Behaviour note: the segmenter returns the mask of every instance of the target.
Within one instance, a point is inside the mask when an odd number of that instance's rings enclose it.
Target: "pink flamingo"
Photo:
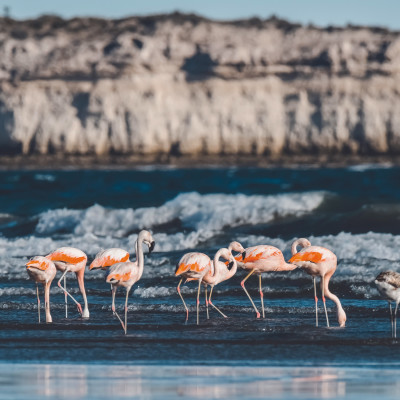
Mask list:
[[[51,324],[52,318],[50,312],[50,302],[49,298],[50,288],[52,282],[56,274],[56,268],[53,262],[44,257],[38,256],[31,259],[26,265],[27,271],[29,275],[36,283],[36,288],[38,308],[38,320],[40,324],[40,305],[39,290],[38,283],[42,283],[44,287],[45,297],[45,306],[46,322]]]
[[[124,330],[125,334],[127,333],[127,308],[129,292],[134,284],[139,281],[143,273],[144,265],[143,243],[149,246],[149,254],[154,249],[155,243],[149,231],[142,230],[139,234],[135,244],[136,250],[136,262],[120,262],[110,266],[106,281],[112,285],[112,308],[113,314],[117,316]],[[118,287],[126,287],[125,314],[125,324],[115,310],[115,295]]]
[[[87,261],[87,257],[85,253],[78,249],[70,247],[60,247],[45,257],[54,262],[57,269],[63,273],[58,282],[58,286],[65,292],[65,302],[66,318],[68,317],[67,310],[67,296],[71,297],[77,306],[79,312],[83,318],[89,318],[89,312],[87,299],[84,284],[84,274]],[[82,294],[84,302],[84,309],[82,312],[82,307],[70,293],[66,289],[66,275],[69,271],[75,273],[77,278],[81,294]],[[64,277],[64,287],[62,287],[61,282]]]
[[[331,251],[323,247],[309,245],[305,247],[301,250],[293,255],[289,262],[305,270],[308,274],[312,276],[313,280],[315,300],[316,318],[316,326],[318,326],[318,317],[316,285],[315,277],[320,276],[321,278],[321,285],[322,297],[326,318],[328,328],[329,326],[329,321],[326,306],[325,296],[335,302],[337,309],[337,316],[340,327],[344,327],[347,319],[346,315],[337,296],[330,292],[329,287],[329,282],[337,267],[337,256]],[[295,247],[296,242],[300,244],[307,239],[300,239],[293,242],[292,249],[296,250]]]
[[[242,253],[235,257],[240,267],[250,271],[241,282],[241,285],[249,299],[256,313],[256,317],[260,319],[260,314],[247,290],[246,291],[245,284],[246,280],[254,273],[258,274],[259,278],[259,290],[262,308],[262,314],[265,319],[265,313],[262,288],[262,273],[280,271],[290,271],[296,268],[296,265],[286,263],[282,253],[278,248],[267,245],[260,245],[247,248],[242,252],[243,247],[237,242],[232,242],[229,246],[229,251],[236,251]]]
[[[207,273],[204,276],[202,281],[206,287],[206,295],[207,317],[209,320],[208,305],[210,305],[216,310],[225,318],[227,317],[221,310],[212,303],[211,299],[213,290],[216,285],[224,281],[229,279],[234,276],[237,270],[237,262],[233,256],[230,250],[224,248],[220,248],[217,252],[214,257],[213,264],[213,268],[209,269]],[[210,294],[207,301],[207,285],[211,286]],[[228,266],[223,262],[219,261],[220,257],[222,257],[228,261]]]
[[[206,254],[197,252],[193,252],[184,254],[177,265],[175,276],[182,276],[177,287],[177,291],[182,301],[186,311],[186,318],[185,322],[189,321],[188,320],[188,314],[189,312],[180,290],[180,286],[183,280],[183,279],[187,278],[185,282],[193,280],[198,280],[199,282],[198,286],[197,301],[197,326],[199,323],[199,302],[201,283],[203,278],[212,267],[212,262],[210,258]],[[207,293],[206,296],[207,299]]]

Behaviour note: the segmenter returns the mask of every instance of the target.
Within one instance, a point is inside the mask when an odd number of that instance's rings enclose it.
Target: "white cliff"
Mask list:
[[[153,154],[194,155],[210,154],[269,155],[292,154],[400,154],[400,34],[383,29],[362,27],[328,28],[304,27],[276,19],[226,22],[215,22],[191,15],[173,14],[169,15],[118,20],[84,19],[63,20],[54,16],[28,21],[0,20],[0,154],[120,154],[136,155]]]

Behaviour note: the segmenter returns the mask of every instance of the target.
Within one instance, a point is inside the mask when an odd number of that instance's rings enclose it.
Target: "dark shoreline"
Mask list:
[[[0,160],[0,170],[9,170],[24,169],[28,170],[37,169],[49,170],[76,169],[131,169],[154,166],[167,167],[190,168],[213,167],[231,167],[235,166],[264,168],[285,167],[291,168],[296,167],[321,167],[336,168],[361,165],[375,164],[385,166],[400,166],[400,155],[386,156],[322,155],[314,156],[308,155],[298,156],[300,155],[274,157],[246,156],[231,156],[227,155],[219,156],[213,156],[207,155],[199,157],[159,155],[143,156],[109,155],[104,156],[48,155],[14,156],[1,155]]]

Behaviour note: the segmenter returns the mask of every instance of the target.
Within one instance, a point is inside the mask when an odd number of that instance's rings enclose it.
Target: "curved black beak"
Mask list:
[[[228,265],[228,268],[229,270],[233,267],[234,263],[232,260]]]
[[[246,257],[246,252],[245,251],[241,253],[242,259],[243,261]]]
[[[155,245],[155,241],[153,241],[150,243],[149,250],[149,255],[154,249]]]

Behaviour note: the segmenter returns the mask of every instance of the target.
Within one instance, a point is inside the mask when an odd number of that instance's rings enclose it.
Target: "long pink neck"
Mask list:
[[[237,271],[237,262],[235,258],[234,257],[233,263],[234,263],[232,267],[229,271],[226,279],[229,279],[235,275]]]
[[[135,244],[136,252],[136,262],[138,266],[139,270],[139,280],[141,276],[142,276],[144,267],[144,263],[143,244],[143,240],[139,233],[139,236]]]
[[[323,287],[324,291],[325,297],[331,300],[335,303],[337,307],[337,311],[338,319],[339,321],[339,316],[340,314],[344,315],[345,318],[346,316],[340,301],[338,297],[329,290],[329,285],[330,277],[332,276],[325,276],[323,280],[321,280],[321,290]]]

